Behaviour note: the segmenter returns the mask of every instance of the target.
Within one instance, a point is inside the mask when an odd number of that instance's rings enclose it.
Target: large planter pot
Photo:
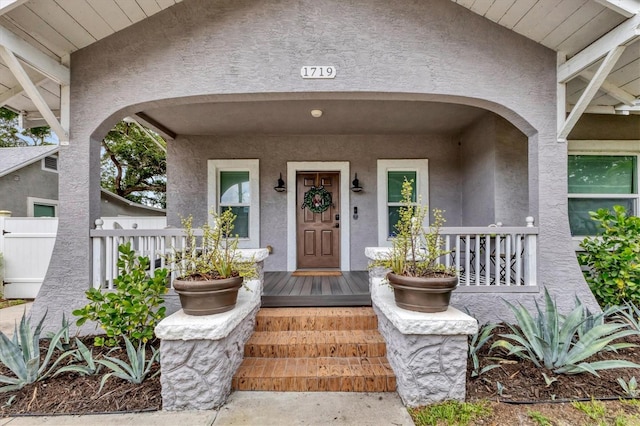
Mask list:
[[[413,277],[395,274],[390,272],[387,276],[388,281],[394,289],[394,293],[396,305],[401,308],[413,311],[430,313],[447,311],[452,291],[457,287],[458,281],[458,276],[436,278],[418,277]]]
[[[225,312],[231,310],[235,307],[239,290],[243,282],[243,277],[233,277],[228,279],[195,281],[191,280],[187,281],[178,279],[174,280],[173,284],[175,292],[179,295],[181,304],[185,314],[197,316],[210,315]]]

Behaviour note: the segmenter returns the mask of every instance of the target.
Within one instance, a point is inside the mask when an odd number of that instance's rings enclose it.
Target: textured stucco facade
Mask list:
[[[316,2],[309,0],[271,2],[187,0],[73,54],[71,84],[71,142],[60,150],[61,184],[59,235],[49,271],[33,312],[42,315],[48,307],[52,323],[58,323],[57,316],[85,303],[84,292],[89,286],[90,266],[89,229],[99,214],[99,141],[116,122],[127,115],[153,107],[211,101],[227,102],[310,99],[355,99],[447,102],[475,106],[499,114],[528,138],[528,211],[539,227],[539,284],[548,287],[564,308],[572,307],[575,293],[593,308],[596,303],[585,285],[572,249],[567,218],[566,177],[566,145],[556,141],[555,82],[556,54],[447,0],[413,1],[357,0]],[[182,182],[179,167],[168,172],[170,190],[184,198],[169,201],[170,216],[176,214],[182,203],[202,204],[201,183]],[[299,73],[301,65],[330,64],[338,68],[340,77],[330,80],[302,80]],[[482,294],[472,297],[479,316],[496,317],[496,294]],[[274,162],[260,179],[272,180],[283,167]],[[357,171],[365,183],[375,181],[364,163]],[[181,138],[171,142],[170,156],[181,152]],[[533,306],[532,295],[516,295],[525,304]],[[202,165],[200,157],[188,159],[193,169]],[[188,148],[190,136],[182,140]]]
[[[56,201],[58,198],[58,174],[54,171],[43,170],[41,160],[36,162],[22,168],[0,178],[0,210],[8,210],[12,212],[12,216],[17,217],[28,217],[29,206],[28,197],[38,198],[44,200],[49,200]]]

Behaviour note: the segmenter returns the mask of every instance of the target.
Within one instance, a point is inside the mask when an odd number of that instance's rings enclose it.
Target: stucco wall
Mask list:
[[[286,195],[273,190],[280,172],[286,182],[287,161],[350,161],[351,176],[344,177],[350,182],[355,172],[364,188],[361,193],[348,193],[350,207],[357,206],[359,218],[355,220],[349,216],[351,232],[351,269],[364,270],[368,267],[363,248],[377,245],[377,188],[376,159],[413,158],[429,158],[429,205],[446,210],[447,226],[459,226],[461,214],[460,198],[459,147],[453,137],[444,135],[412,135],[408,136],[388,135],[316,135],[310,136],[274,135],[244,135],[240,136],[190,136],[180,137],[173,143],[168,144],[168,224],[180,226],[179,216],[193,215],[195,224],[203,224],[207,214],[207,159],[260,158],[261,246],[271,245],[274,249],[273,253],[265,262],[266,270],[286,270],[287,238],[287,208]]]
[[[462,225],[467,226],[484,226],[499,222],[506,226],[524,226],[526,217],[532,214],[529,206],[527,140],[525,135],[504,119],[494,114],[488,113],[468,128],[460,135],[462,187]]]
[[[476,122],[463,132],[460,138],[461,154],[462,189],[461,193],[462,203],[462,226],[485,226],[495,222],[495,172],[496,160],[495,121],[492,114],[486,114],[484,118]]]
[[[494,115],[496,138],[495,153],[496,157],[495,178],[495,222],[500,222],[507,226],[525,226],[525,220],[527,216],[534,215],[533,210],[529,208],[528,177],[527,138],[517,129],[505,120]]]
[[[60,150],[61,186],[59,235],[47,277],[32,311],[36,316],[48,310],[51,322],[57,324],[62,313],[85,303],[84,292],[89,285],[90,263],[89,227],[99,214],[99,141],[117,120],[150,106],[210,100],[293,99],[388,99],[421,100],[463,103],[484,108],[502,115],[529,137],[530,205],[540,227],[539,248],[539,281],[560,297],[561,307],[570,308],[576,293],[593,307],[595,303],[585,285],[572,249],[567,218],[566,173],[566,145],[556,141],[556,57],[555,53],[448,0],[412,1],[358,0],[284,0],[277,2],[187,0],[72,54],[70,144]],[[337,66],[338,77],[331,80],[302,80],[299,74],[301,65],[326,64]],[[495,295],[474,295],[471,300],[480,315],[495,317]],[[519,298],[532,307],[532,297]]]
[[[41,160],[14,172],[0,178],[0,210],[8,210],[12,212],[12,216],[17,217],[28,217],[28,204],[27,197],[33,197],[50,200],[58,200],[58,173],[47,171],[42,169]]]

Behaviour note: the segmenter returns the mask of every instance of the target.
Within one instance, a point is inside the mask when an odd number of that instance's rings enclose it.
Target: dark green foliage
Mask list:
[[[591,289],[601,306],[622,305],[626,302],[640,304],[640,218],[628,215],[622,206],[614,206],[614,212],[604,209],[590,213],[593,220],[597,221],[602,232],[599,236],[586,238],[580,245],[586,252],[579,255],[580,263],[590,269],[584,274]]]
[[[106,136],[102,142],[103,151],[101,162],[102,167],[101,182],[102,187],[118,195],[135,202],[164,208],[166,204],[166,153],[159,146],[166,146],[165,142],[159,135],[152,135],[153,139],[136,124],[128,123],[123,121],[117,124]]]
[[[164,318],[166,308],[161,306],[164,302],[162,296],[167,290],[166,286],[167,270],[161,269],[155,270],[155,275],[151,278],[148,273],[150,264],[149,259],[145,257],[137,257],[131,247],[130,242],[119,246],[120,257],[117,264],[120,275],[114,280],[116,291],[103,291],[93,288],[86,292],[87,297],[91,302],[83,308],[73,311],[74,315],[79,317],[77,323],[78,327],[89,320],[98,322],[106,333],[106,337],[96,337],[94,344],[98,346],[115,346],[122,342],[122,337],[127,337],[132,341],[145,343],[154,338],[154,327]]]
[[[47,145],[51,144],[47,139],[51,137],[51,130],[48,126],[31,128],[20,131],[18,127],[18,113],[0,106],[0,147],[14,147],[35,145],[33,146]]]

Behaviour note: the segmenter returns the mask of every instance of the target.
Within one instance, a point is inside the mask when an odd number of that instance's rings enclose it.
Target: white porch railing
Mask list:
[[[186,238],[183,229],[174,228],[164,229],[102,229],[103,221],[99,218],[96,222],[96,229],[90,230],[90,235],[92,242],[93,255],[92,270],[92,284],[94,288],[114,289],[114,280],[118,275],[117,260],[119,256],[118,248],[120,244],[130,243],[138,255],[148,257],[150,261],[151,269],[150,273],[153,274],[155,268],[167,268],[172,271],[168,282],[172,283],[176,273],[172,265],[168,263],[166,256],[173,248],[178,249],[186,246]],[[194,233],[197,237],[202,235],[202,230],[194,229]]]
[[[536,268],[538,228],[534,226],[532,217],[527,217],[527,227],[449,227],[441,229],[444,247],[448,254],[438,260],[449,267],[453,267],[460,273],[459,288],[469,288],[495,290],[506,287],[537,286]],[[149,257],[153,271],[154,267],[173,269],[164,256],[172,248],[180,248],[185,246],[184,230],[178,228],[162,229],[101,229],[102,221],[96,220],[96,229],[90,231],[93,250],[93,270],[92,285],[96,288],[112,289],[114,285],[113,281],[117,274],[118,245],[129,242],[139,255]],[[201,234],[202,230],[193,230],[197,237]],[[175,277],[172,271],[170,283]]]
[[[534,227],[534,217],[526,217],[526,227],[503,227],[499,226],[442,228],[441,233],[443,238],[444,249],[450,253],[438,260],[448,267],[454,267],[459,273],[459,287],[500,286],[537,286],[536,268],[538,227]]]

